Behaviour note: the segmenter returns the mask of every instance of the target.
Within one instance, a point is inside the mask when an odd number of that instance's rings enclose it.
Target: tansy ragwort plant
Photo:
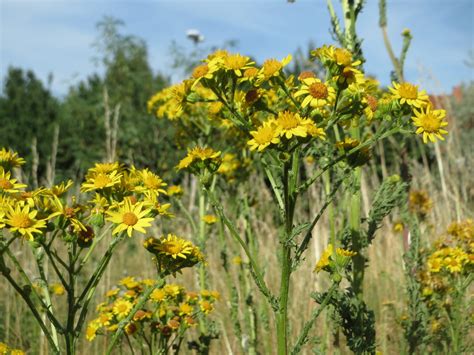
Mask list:
[[[119,285],[106,292],[107,299],[97,307],[98,317],[92,320],[88,325],[86,335],[88,340],[92,341],[99,334],[108,334],[115,335],[121,321],[125,320],[125,335],[132,354],[136,350],[152,354],[178,353],[187,330],[197,326],[199,318],[205,318],[214,310],[214,302],[221,296],[215,291],[202,290],[199,293],[185,290],[182,286],[175,284],[168,284],[156,288],[144,298],[143,294],[145,290],[156,283],[156,280],[146,279],[140,280],[133,277],[126,277],[120,281]],[[136,304],[140,304],[139,309],[132,314],[132,310]]]
[[[18,182],[13,176],[12,170],[25,162],[16,153],[3,148],[0,152],[0,272],[26,303],[47,339],[51,353],[75,354],[77,338],[81,335],[96,288],[117,248],[122,243],[132,241],[137,233],[145,234],[159,216],[169,216],[168,205],[161,202],[166,184],[159,176],[147,169],[129,168],[119,163],[99,163],[89,170],[81,187],[82,194],[75,196],[67,192],[73,185],[73,180],[48,188],[42,187],[29,191],[26,185]],[[159,238],[149,237],[144,244],[153,254],[156,267],[156,279],[141,284],[140,297],[127,300],[127,315],[132,318],[154,290],[164,286],[166,276],[179,272],[182,268],[192,266],[203,260],[202,252],[189,242],[174,235],[170,235]],[[34,257],[38,273],[28,272],[11,249],[13,243],[20,243],[18,247],[29,248]],[[116,324],[114,338],[109,347],[109,353],[125,329],[131,329],[130,319],[121,317],[126,313],[117,300],[112,307],[120,323]],[[57,314],[58,305],[51,297],[52,293],[66,296],[66,314]],[[106,246],[105,252],[94,263],[95,251],[99,244]],[[51,275],[47,273],[47,264],[55,272]]]
[[[376,81],[364,75],[361,63],[348,49],[324,46],[312,52],[313,59],[319,60],[326,70],[325,78],[319,78],[312,72],[301,72],[297,78],[285,75],[284,68],[291,60],[291,55],[281,60],[267,59],[260,68],[249,57],[220,50],[208,56],[190,78],[155,95],[149,102],[149,109],[159,115],[178,120],[182,117],[192,121],[219,120],[224,135],[235,132],[233,139],[222,145],[221,149],[239,153],[243,157],[249,156],[246,148],[255,153],[253,163],[256,168],[263,171],[271,187],[281,222],[279,240],[280,287],[276,296],[266,283],[260,262],[250,250],[248,243],[243,239],[235,223],[231,221],[216,193],[213,182],[221,162],[221,152],[210,147],[219,143],[208,142],[203,147],[198,140],[190,148],[186,157],[178,165],[179,170],[186,170],[199,177],[204,192],[218,215],[247,256],[255,282],[275,313],[279,355],[288,352],[288,321],[287,312],[291,274],[300,263],[312,237],[312,231],[327,207],[333,203],[338,191],[346,190],[353,196],[360,196],[360,173],[353,174],[370,159],[370,151],[378,141],[396,134],[421,134],[425,142],[441,139],[445,131],[444,110],[434,110],[426,94],[410,83],[395,83],[386,91],[380,89]],[[403,192],[401,179],[394,177],[386,181],[377,192],[369,217],[367,230],[362,229],[360,211],[352,211],[347,230],[339,242],[333,232],[330,237],[336,259],[338,244],[349,251],[353,265],[345,265],[353,272],[349,277],[351,288],[350,295],[362,301],[362,285],[365,260],[362,251],[369,245],[381,221],[402,198]],[[297,202],[306,196],[304,191],[324,177],[329,181],[325,203],[313,220],[303,221],[295,213]],[[318,163],[318,167],[312,176],[304,176],[302,159],[311,155]],[[219,107],[218,113],[203,117],[208,111],[204,110],[200,115],[187,115],[186,112],[196,112],[196,107]],[[370,344],[364,344],[362,337],[354,348],[361,346],[373,351],[375,337],[369,336]],[[307,340],[305,335],[296,342],[295,351]],[[359,306],[360,312],[354,321],[363,317],[365,307]],[[371,325],[364,325],[365,332]],[[328,293],[325,299],[332,299]]]

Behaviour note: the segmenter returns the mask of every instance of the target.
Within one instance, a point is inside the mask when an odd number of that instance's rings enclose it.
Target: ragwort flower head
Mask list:
[[[95,174],[89,175],[86,180],[81,187],[81,191],[85,192],[105,189],[115,187],[121,184],[121,179],[123,175],[115,170],[109,173],[102,173],[102,172]]]
[[[444,141],[444,137],[441,135],[446,135],[448,132],[442,127],[446,127],[448,124],[444,119],[446,115],[446,110],[432,110],[429,104],[425,109],[421,108],[419,111],[415,109],[414,111],[415,115],[412,119],[413,120],[413,124],[417,127],[416,134],[419,134],[423,136],[423,142],[427,143],[428,141],[435,142],[437,138]]]
[[[278,77],[281,73],[283,68],[291,62],[293,56],[289,55],[280,61],[272,58],[265,61],[258,75],[258,79],[257,83],[259,84],[265,81],[267,81],[274,77]]]
[[[428,96],[424,90],[420,91],[418,90],[418,86],[410,83],[400,83],[392,82],[393,87],[388,87],[391,93],[393,98],[399,100],[400,104],[402,105],[406,104],[413,108],[417,108],[419,109],[428,105],[429,101]]]
[[[0,166],[4,168],[4,169],[8,171],[12,169],[13,168],[18,167],[24,164],[25,164],[25,160],[22,158],[18,156],[18,153],[11,150],[7,150],[6,148],[2,148],[0,151]]]
[[[250,150],[252,151],[257,149],[260,152],[269,146],[273,144],[278,144],[280,141],[275,120],[270,120],[265,122],[255,131],[251,131],[250,134],[253,138],[246,143],[250,146]]]
[[[238,54],[230,54],[223,58],[221,66],[224,70],[232,72],[238,77],[241,77],[243,72],[244,71],[252,67],[252,65],[255,63],[250,60],[250,58],[237,53]]]
[[[195,168],[198,170],[205,168],[207,168],[213,172],[217,170],[218,166],[220,165],[220,161],[219,157],[221,153],[220,151],[215,152],[212,148],[206,147],[200,147],[198,146],[188,150],[187,156],[180,161],[177,167],[178,170],[189,169]]]
[[[106,212],[109,217],[106,219],[117,225],[112,234],[116,234],[126,230],[128,236],[131,237],[134,230],[144,234],[146,233],[145,227],[150,227],[154,218],[148,217],[152,209],[145,208],[143,202],[139,202],[132,204],[131,198],[125,198],[121,205],[117,205]]]
[[[38,212],[37,210],[30,210],[30,206],[26,204],[17,203],[15,207],[11,206],[4,219],[4,223],[8,226],[11,232],[17,232],[23,236],[27,237],[30,241],[34,240],[34,234],[42,234],[41,228],[42,229],[46,228],[46,221],[41,219],[39,220],[35,218]]]
[[[308,78],[303,80],[303,83],[298,91],[293,95],[296,97],[302,96],[304,98],[302,102],[302,107],[310,106],[314,108],[321,108],[332,104],[335,100],[335,92],[334,88],[327,84],[323,83],[320,79],[316,78]]]
[[[24,188],[28,185],[17,183],[17,179],[11,178],[11,172],[7,171],[2,167],[4,166],[0,166],[0,192],[11,193],[15,193],[20,191],[20,189]]]
[[[306,126],[307,120],[302,119],[298,113],[294,113],[290,111],[284,111],[279,113],[275,123],[277,128],[277,133],[280,137],[284,137],[290,139],[294,136],[303,137],[307,137],[307,130]]]

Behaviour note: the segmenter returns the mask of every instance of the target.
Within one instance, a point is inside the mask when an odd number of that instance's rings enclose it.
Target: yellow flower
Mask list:
[[[30,206],[26,205],[22,206],[19,202],[14,208],[11,206],[5,217],[4,221],[6,225],[8,225],[11,232],[19,232],[23,236],[27,236],[29,240],[34,240],[33,234],[35,233],[42,234],[42,231],[39,229],[46,228],[46,224],[45,220],[39,220],[35,219],[38,212],[37,210],[30,211]]]
[[[112,289],[106,292],[106,297],[113,297],[117,295],[120,291],[121,290],[117,288],[113,288],[115,289]]]
[[[180,295],[183,290],[183,288],[178,285],[174,284],[166,284],[163,289],[166,294],[170,297],[176,297]]]
[[[61,283],[54,283],[52,284],[51,284],[49,288],[50,288],[51,292],[55,295],[56,295],[60,296],[65,294],[65,290]]]
[[[389,86],[389,89],[392,93],[392,97],[399,100],[400,104],[407,104],[412,107],[421,108],[427,106],[429,102],[428,96],[424,90],[419,92],[417,86],[410,83],[401,83],[392,82],[393,88]]]
[[[88,176],[93,176],[99,174],[109,174],[115,171],[121,172],[120,171],[122,170],[123,166],[118,162],[112,162],[110,163],[95,163],[94,167],[89,169],[87,175]]]
[[[144,185],[136,186],[135,191],[139,192],[143,192],[148,191],[153,193],[157,195],[157,196],[161,193],[167,193],[163,188],[167,185],[158,175],[152,172],[147,169],[144,169],[138,172],[139,182]]]
[[[28,185],[17,183],[17,180],[11,178],[11,173],[8,171],[4,170],[3,166],[0,166],[0,192],[15,193],[21,191],[18,189],[22,189]]]
[[[270,120],[265,122],[255,131],[251,131],[250,133],[253,139],[249,140],[247,144],[250,145],[250,150],[255,150],[256,148],[259,152],[263,150],[267,147],[272,144],[277,144],[281,141],[278,137],[278,133],[276,129],[276,125],[274,120]]]
[[[206,224],[211,225],[217,222],[218,219],[217,218],[215,215],[206,215],[202,217],[202,219]]]
[[[333,245],[331,244],[329,244],[325,250],[323,252],[320,258],[315,267],[314,271],[317,272],[321,271],[322,270],[326,267],[329,266],[329,259],[333,252]]]
[[[155,289],[150,295],[150,299],[156,302],[161,302],[166,299],[166,294],[163,289]]]
[[[253,63],[255,62],[251,62],[249,57],[243,56],[240,54],[230,54],[223,58],[222,62],[222,66],[224,70],[231,71],[238,77],[242,77],[242,71],[250,68]]]
[[[192,87],[196,86],[202,79],[212,79],[214,73],[219,69],[215,61],[212,61],[208,63],[204,63],[194,68],[193,72],[192,73],[192,77],[194,80]]]
[[[140,284],[138,281],[137,282],[133,276],[129,276],[124,278],[119,281],[119,285],[123,285],[124,286],[128,289],[132,289],[136,288],[141,285]]]
[[[251,83],[258,79],[259,69],[258,69],[255,67],[250,67],[244,71],[242,77],[239,78],[239,82],[249,81]]]
[[[82,183],[81,190],[84,192],[93,191],[116,186],[120,185],[122,176],[118,171],[113,171],[109,173],[102,173],[102,172],[88,176],[86,182]]]
[[[18,167],[24,164],[25,164],[25,160],[22,158],[18,156],[18,153],[11,150],[7,150],[6,148],[2,148],[0,151],[0,166],[4,168],[6,170],[10,170],[14,167]]]
[[[101,326],[99,322],[96,321],[98,320],[94,320],[89,323],[86,330],[86,338],[88,341],[92,341],[95,339],[98,329],[100,329]]]
[[[220,151],[216,152],[212,148],[195,146],[194,148],[188,150],[187,156],[180,161],[177,167],[178,170],[189,168],[193,163],[198,162],[207,162],[207,161],[219,163],[220,162],[218,158],[221,153]]]
[[[200,300],[199,303],[201,311],[205,314],[209,314],[214,308],[211,302],[210,302],[206,300]]]
[[[285,137],[290,140],[293,136],[306,137],[307,133],[306,125],[309,120],[303,120],[298,113],[294,113],[289,111],[283,111],[278,114],[278,118],[275,122],[277,127],[277,134],[282,137]]]
[[[432,110],[428,105],[425,109],[420,109],[420,111],[414,110],[415,115],[416,116],[412,117],[413,123],[417,128],[416,134],[422,134],[424,143],[428,143],[428,138],[431,142],[435,142],[435,137],[441,140],[445,140],[442,134],[447,134],[448,132],[442,128],[449,124],[443,119],[446,115],[446,110]]]
[[[429,272],[435,273],[440,272],[442,265],[442,259],[434,257],[435,258],[431,257],[428,261],[427,263]]]
[[[146,216],[150,213],[151,209],[144,209],[144,204],[139,202],[133,205],[130,199],[126,198],[123,205],[119,207],[117,211],[107,211],[107,215],[111,216],[106,219],[118,225],[113,231],[113,235],[119,233],[123,231],[127,231],[127,234],[130,238],[132,236],[132,232],[135,230],[144,234],[146,233],[145,227],[151,227],[150,221],[151,222],[155,219],[147,217]]]
[[[172,185],[168,187],[167,192],[168,196],[179,196],[183,195],[184,191],[183,190],[180,186],[174,185]]]
[[[180,238],[173,234],[168,234],[167,238],[162,238],[159,244],[156,248],[158,249],[159,253],[170,256],[174,259],[178,257],[185,259],[191,254],[193,250],[193,246],[190,242]]]
[[[123,299],[119,299],[114,302],[113,308],[113,312],[117,317],[118,319],[122,319],[126,317],[129,314],[133,307],[133,305],[130,301]]]
[[[337,248],[336,250],[336,254],[342,256],[347,257],[351,257],[357,255],[357,252],[355,252],[348,250],[340,248]]]
[[[334,88],[324,83],[318,78],[308,78],[304,79],[300,89],[294,94],[295,97],[304,96],[302,103],[303,108],[309,105],[314,108],[321,108],[325,106],[330,105],[335,101],[335,92]]]
[[[326,134],[324,130],[324,129],[317,127],[315,123],[313,121],[309,120],[305,120],[306,122],[304,125],[308,134],[312,137],[316,138],[320,138],[321,140],[325,140],[326,138]]]
[[[279,76],[283,68],[292,60],[292,56],[289,55],[280,61],[272,58],[265,61],[258,75],[258,83],[271,79],[273,77]]]
[[[183,303],[181,303],[179,307],[180,315],[188,315],[192,313],[193,311],[193,307],[187,303],[185,302]]]

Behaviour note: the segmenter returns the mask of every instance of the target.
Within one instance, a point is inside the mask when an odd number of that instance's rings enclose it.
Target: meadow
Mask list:
[[[3,128],[0,139],[0,354],[410,354],[465,354],[473,352],[472,274],[474,245],[472,147],[474,85],[461,86],[453,95],[429,95],[429,90],[404,80],[404,63],[413,38],[409,30],[403,31],[401,53],[396,56],[387,35],[385,1],[380,1],[380,27],[393,68],[391,85],[384,87],[364,69],[365,58],[355,25],[365,2],[341,0],[342,18],[328,5],[336,44],[325,44],[281,58],[269,58],[259,64],[250,56],[229,48],[197,50],[189,56],[176,51],[176,64],[186,72],[186,79],[172,85],[164,74],[153,74],[148,65],[146,47],[137,37],[120,35],[117,20],[105,19],[99,26],[98,46],[106,76],[93,75],[72,89],[62,101],[54,98],[33,73],[11,68],[5,83],[0,109]]]

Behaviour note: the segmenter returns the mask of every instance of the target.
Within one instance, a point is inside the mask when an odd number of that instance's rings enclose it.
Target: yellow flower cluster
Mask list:
[[[217,169],[221,162],[220,158],[221,152],[219,151],[215,152],[212,148],[206,147],[201,147],[197,146],[193,148],[188,150],[187,156],[180,161],[177,167],[178,170],[188,169],[192,170],[195,169],[199,170],[207,168],[213,172]]]
[[[324,270],[331,272],[339,268],[345,268],[348,264],[351,257],[356,255],[357,253],[352,251],[341,248],[336,248],[335,252],[332,244],[328,244],[327,248],[323,252],[320,258],[315,267],[314,271],[317,272]]]
[[[10,347],[6,344],[2,342],[0,342],[0,355],[25,355],[25,352],[19,349],[12,348]]]
[[[98,163],[87,172],[86,179],[81,188],[83,192],[94,192],[95,196],[88,202],[81,204],[76,201],[85,199],[74,196],[66,196],[68,191],[73,185],[73,181],[63,182],[50,188],[41,187],[35,190],[27,191],[27,185],[18,182],[12,175],[12,171],[6,170],[5,166],[13,167],[18,166],[24,162],[17,154],[4,148],[0,152],[2,163],[0,167],[0,228],[8,229],[12,234],[24,237],[31,241],[44,233],[48,222],[54,222],[59,229],[68,230],[69,234],[73,233],[81,248],[90,246],[94,237],[94,231],[91,225],[100,220],[96,216],[104,216],[115,225],[113,234],[124,232],[130,237],[134,231],[145,233],[157,215],[171,216],[167,209],[172,205],[160,203],[159,198],[162,194],[166,196],[166,184],[159,176],[147,169],[127,168],[117,162],[111,163]]]
[[[148,237],[144,243],[144,247],[150,252],[154,254],[159,268],[170,273],[175,273],[186,267],[191,267],[200,262],[204,261],[204,257],[198,247],[194,246],[192,243],[173,234],[168,234],[167,236],[163,236],[160,238]]]
[[[157,334],[164,339],[170,339],[173,334],[182,337],[186,330],[196,325],[198,318],[207,316],[214,308],[214,302],[220,298],[219,292],[203,290],[199,293],[186,291],[184,287],[174,284],[167,284],[163,287],[154,289],[144,304],[133,316],[125,328],[126,334],[138,337],[147,336],[151,334]],[[120,281],[118,285],[106,293],[107,300],[97,307],[98,316],[87,325],[86,338],[90,341],[94,340],[98,334],[113,334],[118,328],[120,321],[127,318],[140,297],[147,288],[156,285],[157,280],[145,279],[139,280],[134,277],[126,277]]]

